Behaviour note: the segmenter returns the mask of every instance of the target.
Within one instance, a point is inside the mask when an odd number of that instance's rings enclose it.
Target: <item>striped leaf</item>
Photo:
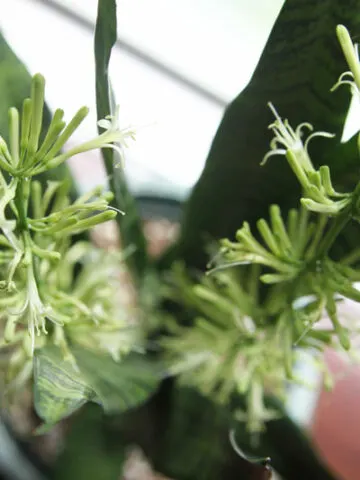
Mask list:
[[[72,350],[77,362],[78,370],[76,370],[71,362],[64,360],[60,349],[54,345],[42,348],[36,352],[34,362],[34,401],[36,412],[47,424],[51,425],[70,415],[88,401],[95,402],[102,406],[106,413],[118,413],[123,412],[144,402],[156,389],[160,380],[160,369],[140,354],[132,354],[117,363],[109,356],[101,355],[75,346]]]
[[[125,212],[124,216],[118,215],[117,220],[120,231],[123,247],[129,246],[136,247],[135,252],[127,257],[127,261],[134,280],[140,283],[147,265],[146,241],[142,229],[142,224],[136,201],[129,189],[123,170],[119,168],[114,168],[114,153],[112,149],[103,149],[102,153],[105,167],[109,178],[109,186],[114,195],[113,206]],[[116,0],[99,0],[95,34],[95,53],[97,118],[101,119],[114,112],[113,97],[108,76],[108,69],[111,52],[117,38]]]
[[[94,393],[80,372],[76,371],[73,365],[68,361],[64,361],[61,351],[57,346],[48,346],[36,351],[34,361],[34,403],[37,414],[44,420],[46,424],[54,424],[63,418],[68,416],[94,397]]]
[[[73,351],[82,374],[95,393],[94,401],[100,404],[107,413],[117,413],[125,411],[142,403],[148,399],[151,394],[155,392],[160,380],[161,374],[160,368],[143,355],[134,353],[127,356],[118,363],[114,362],[111,357],[97,354],[88,350],[74,347]]]

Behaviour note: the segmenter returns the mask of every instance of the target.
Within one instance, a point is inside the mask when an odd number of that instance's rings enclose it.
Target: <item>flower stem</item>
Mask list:
[[[331,227],[325,235],[322,241],[319,246],[318,253],[318,257],[322,257],[326,255],[335,241],[338,236],[350,220],[351,220],[353,211],[357,210],[360,197],[360,181],[356,187],[352,196],[351,202],[335,219]]]
[[[17,225],[20,231],[28,231],[28,225],[27,212],[30,189],[30,180],[25,178],[21,178],[18,183],[16,191],[14,200],[19,216],[18,220]]]

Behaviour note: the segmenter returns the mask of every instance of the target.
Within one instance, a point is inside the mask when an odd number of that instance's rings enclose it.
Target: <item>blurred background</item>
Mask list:
[[[279,0],[249,2],[245,0],[120,0],[118,4],[118,42],[111,59],[111,77],[120,111],[121,126],[134,125],[138,131],[137,140],[127,152],[126,172],[135,193],[154,193],[184,199],[201,172],[212,139],[226,106],[246,85],[258,60],[283,1]],[[90,106],[91,113],[73,140],[77,142],[95,135],[96,129],[93,47],[93,34],[96,16],[97,0],[0,0],[1,12],[0,26],[7,40],[32,73],[41,72],[47,80],[47,100],[51,108],[62,107],[68,119],[82,105]],[[77,158],[73,164],[84,189],[99,183],[100,168],[99,156],[91,160],[87,154],[86,165]]]

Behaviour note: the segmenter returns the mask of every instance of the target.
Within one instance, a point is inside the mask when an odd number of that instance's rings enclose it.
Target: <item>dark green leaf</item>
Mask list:
[[[341,73],[348,69],[337,41],[335,30],[337,24],[341,23],[347,26],[353,35],[360,31],[360,5],[358,0],[343,1],[339,0],[287,0],[279,15],[263,53],[249,85],[228,107],[215,137],[202,175],[194,189],[186,209],[179,253],[190,265],[205,267],[204,243],[210,238],[232,237],[245,219],[253,224],[258,218],[267,216],[269,204],[277,203],[285,210],[299,202],[300,189],[284,157],[272,157],[264,168],[259,165],[269,146],[270,135],[266,126],[272,121],[272,116],[266,106],[268,101],[272,101],[281,116],[287,118],[294,127],[305,121],[312,123],[315,129],[334,133],[338,136],[334,140],[315,139],[310,146],[311,155],[317,165],[326,164],[331,166],[332,176],[340,186],[353,186],[358,177],[358,155],[354,139],[346,145],[340,145],[340,137],[350,98],[349,93],[344,87],[333,93],[328,92]]]
[[[215,137],[203,172],[193,191],[185,211],[180,242],[167,256],[172,259],[176,256],[184,259],[189,266],[204,268],[207,260],[204,246],[209,239],[233,236],[245,219],[254,225],[258,218],[267,216],[270,203],[277,203],[285,210],[299,202],[300,189],[284,157],[271,158],[265,167],[260,167],[260,163],[269,146],[270,136],[267,126],[273,119],[266,106],[268,101],[272,101],[281,115],[289,120],[294,127],[305,121],[311,122],[316,130],[323,130],[338,134],[336,140],[316,139],[310,146],[311,155],[317,165],[330,164],[333,177],[340,186],[353,186],[358,176],[358,155],[354,141],[340,146],[339,140],[350,97],[345,88],[330,94],[329,89],[347,67],[336,39],[335,28],[338,23],[346,25],[354,35],[360,30],[359,1],[326,0],[322,2],[312,0],[287,0],[277,20],[265,49],[249,85],[228,107]],[[332,478],[316,457],[307,439],[286,415],[282,420],[270,422],[267,431],[260,439],[259,449],[254,451],[243,426],[238,424],[237,433],[238,442],[247,452],[272,457],[273,466],[287,479],[317,478],[328,479]],[[170,424],[169,429],[175,438],[164,443],[169,446],[177,441],[177,449],[198,437],[207,443],[201,432],[201,422],[196,423],[195,418],[205,407],[199,399],[193,398],[185,418],[193,414],[195,428],[190,435]],[[165,471],[171,475],[185,470],[184,478],[197,478],[194,474],[186,473],[186,465],[182,457],[176,462],[176,454],[165,450],[159,461],[165,463]],[[223,473],[222,477],[217,476],[220,466],[216,462],[210,466],[215,478],[230,478]],[[208,429],[216,416],[216,412],[208,415]],[[194,444],[192,449],[195,453],[200,447]],[[212,452],[208,457],[220,458]]]
[[[118,215],[117,219],[119,225],[123,246],[135,246],[136,250],[127,260],[134,278],[139,283],[147,264],[146,242],[142,229],[142,225],[135,199],[131,193],[127,184],[124,173],[121,168],[114,168],[113,150],[103,148],[102,152],[106,171],[109,177],[110,188],[114,194],[114,201],[113,206],[125,212],[125,216]],[[111,90],[108,75],[108,68],[111,51],[116,41],[117,30],[116,9],[116,0],[99,0],[95,34],[96,91],[97,113],[97,118],[101,119],[112,113]]]
[[[134,407],[146,401],[150,395],[154,393],[160,381],[161,375],[159,367],[143,355],[139,354],[131,354],[125,357],[118,363],[113,361],[111,357],[95,353],[75,346],[72,350],[75,356],[80,369],[83,376],[96,394],[94,400],[101,405],[107,413],[117,413],[125,411]]]
[[[76,371],[72,363],[64,360],[60,349],[55,346],[48,346],[36,351],[34,359],[34,403],[37,414],[48,424],[54,424],[63,418],[68,416],[83,405],[86,402],[92,399],[94,395],[89,385],[80,373]]]
[[[317,455],[307,437],[304,433],[287,415],[281,403],[273,397],[267,397],[267,404],[268,408],[279,411],[283,414],[279,419],[271,421],[266,424],[266,431],[261,435],[260,443],[253,442],[250,436],[244,428],[244,424],[240,423],[233,425],[236,430],[236,441],[239,447],[255,456],[269,456],[274,469],[286,480],[302,480],[306,478],[313,478],[319,480],[335,480],[335,477],[330,473]],[[237,397],[236,401],[237,405],[239,401]],[[244,409],[244,403],[240,406]]]
[[[114,439],[114,441],[108,442],[103,430],[103,415],[100,408],[94,405],[89,404],[83,409],[72,419],[70,431],[68,432],[64,448],[56,462],[54,476],[55,480],[66,480],[70,479],[85,480],[113,480],[120,478],[121,466],[124,460],[124,453]]]
[[[162,440],[162,447],[159,451],[157,456],[153,459],[155,468],[169,477],[179,480],[217,480],[221,478],[229,480],[235,479],[254,480],[265,480],[269,478],[263,466],[250,462],[239,456],[233,451],[230,444],[229,437],[231,414],[224,408],[220,408],[208,399],[202,396],[193,389],[177,387],[174,393],[174,401],[166,432]]]
[[[170,381],[171,389],[167,380],[158,393],[148,402],[139,408],[118,417],[109,417],[108,422],[103,424],[109,443],[120,452],[124,452],[127,446],[136,444],[142,448],[156,471],[176,480],[217,480],[223,478],[227,480],[265,480],[268,473],[260,460],[249,460],[255,457],[271,457],[271,466],[281,474],[284,480],[301,480],[305,479],[334,480],[334,478],[320,462],[303,433],[286,415],[281,419],[269,422],[259,445],[254,444],[245,429],[245,425],[234,421],[233,415],[228,407],[216,405],[210,399],[203,396],[193,389],[179,386]],[[233,450],[228,434],[233,428],[236,432],[236,443],[248,455],[246,459]],[[269,398],[270,408],[281,408],[277,402]],[[241,407],[238,397],[232,406]]]
[[[173,396],[173,407],[167,425],[166,434],[162,437],[158,436],[161,446],[152,459],[156,469],[172,478],[180,480],[204,479],[209,480],[222,478],[227,479],[262,480],[267,478],[268,472],[260,461],[250,461],[240,456],[233,450],[229,438],[230,431],[234,428],[236,432],[236,444],[250,457],[270,457],[272,466],[285,480],[299,480],[314,478],[321,480],[334,480],[333,476],[323,466],[310,446],[308,441],[299,428],[283,413],[285,417],[267,423],[267,429],[261,438],[261,442],[257,445],[247,432],[243,423],[234,422],[233,417],[229,409],[224,406],[215,405],[212,401],[189,388],[176,387]],[[281,408],[278,402],[269,398],[271,408]]]

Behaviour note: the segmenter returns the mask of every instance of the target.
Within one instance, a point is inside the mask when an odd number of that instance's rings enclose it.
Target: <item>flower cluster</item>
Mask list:
[[[325,310],[333,326],[333,332],[337,335],[341,345],[347,350],[351,347],[347,329],[339,322],[335,300],[339,295],[352,300],[360,301],[360,294],[352,285],[359,273],[346,264],[335,262],[323,254],[323,247],[326,243],[327,235],[326,230],[328,219],[326,215],[319,215],[317,221],[310,221],[308,212],[304,207],[299,211],[293,209],[289,211],[286,228],[280,213],[279,208],[274,205],[270,208],[271,228],[264,219],[260,219],[257,224],[258,229],[263,241],[262,245],[252,234],[249,226],[246,222],[236,235],[237,242],[232,242],[226,239],[222,241],[220,251],[222,262],[218,268],[222,269],[247,263],[257,264],[267,273],[261,273],[259,279],[266,284],[281,286],[282,291],[286,293],[287,301],[295,305],[299,304],[299,299],[306,297],[312,299],[310,306],[306,304],[306,310],[294,308],[294,318],[307,317],[306,324],[301,328],[302,322],[298,322],[298,333],[302,337],[319,321]]]
[[[84,240],[75,241],[74,236],[87,231],[94,226],[114,218],[118,212],[110,206],[113,194],[97,188],[71,202],[69,180],[49,181],[44,185],[32,177],[56,167],[75,154],[97,148],[121,148],[113,143],[118,141],[122,146],[127,137],[134,138],[131,130],[120,131],[116,119],[110,118],[99,122],[106,131],[96,138],[64,153],[60,150],[87,114],[87,108],[81,108],[67,125],[63,120],[63,110],[56,110],[46,133],[41,135],[43,123],[42,116],[44,101],[44,78],[37,73],[32,80],[31,98],[24,100],[21,121],[18,111],[12,107],[9,113],[9,146],[0,138],[0,259],[0,319],[3,334],[0,345],[9,355],[7,378],[15,385],[22,384],[31,375],[34,350],[49,344],[56,344],[61,350],[65,358],[75,364],[70,347],[72,343],[77,343],[100,352],[106,352],[117,360],[138,341],[138,328],[118,305],[116,281],[122,261],[115,253],[103,253]]]
[[[190,328],[168,325],[172,335],[163,342],[171,372],[179,375],[184,382],[196,386],[205,394],[222,402],[227,402],[235,391],[246,396],[247,411],[236,415],[246,421],[249,431],[258,433],[263,427],[265,421],[278,415],[265,407],[265,394],[270,392],[280,397],[285,398],[287,382],[299,380],[294,377],[294,365],[299,354],[306,350],[317,357],[316,352],[322,352],[327,344],[340,345],[346,350],[350,349],[350,329],[341,323],[338,313],[338,303],[348,299],[360,302],[360,292],[352,285],[359,277],[359,272],[346,263],[336,262],[321,254],[329,221],[327,215],[321,214],[314,220],[310,218],[310,213],[303,206],[299,211],[291,209],[285,223],[278,207],[274,204],[270,209],[270,223],[261,218],[257,223],[260,239],[256,239],[247,223],[236,233],[236,241],[223,239],[213,267],[199,284],[193,284],[179,267],[174,270],[169,294],[172,299],[187,307],[187,311],[193,315],[194,323]],[[320,321],[325,317],[330,319],[325,328]],[[325,368],[319,358],[315,361],[320,368]],[[265,292],[261,284],[267,285]]]
[[[302,187],[304,196],[301,200],[302,204],[311,211],[335,215],[344,209],[351,202],[351,195],[348,193],[338,193],[334,188],[332,184],[329,167],[325,165],[316,170],[311,161],[308,151],[308,145],[311,139],[317,136],[331,138],[335,135],[325,132],[313,132],[303,143],[302,134],[302,130],[306,128],[313,131],[313,126],[308,123],[302,123],[294,131],[287,120],[282,120],[271,103],[268,103],[275,117],[275,121],[268,127],[274,131],[274,137],[270,144],[271,149],[265,156],[262,162],[263,166],[271,155],[285,155],[289,164]],[[279,149],[279,144],[283,147]]]
[[[63,153],[61,149],[86,117],[88,113],[88,107],[81,107],[68,124],[63,121],[64,112],[60,109],[56,110],[45,136],[41,143],[40,136],[42,130],[45,80],[39,73],[33,77],[32,84],[31,98],[24,100],[20,127],[19,113],[16,108],[11,108],[9,112],[9,122],[10,144],[9,149],[2,138],[0,142],[0,167],[15,178],[28,178],[56,167],[74,155],[91,150],[102,148],[110,148],[121,151],[121,147],[126,145],[126,138],[134,138],[134,132],[131,128],[120,130],[117,117],[118,109],[115,116],[109,116],[99,122],[99,126],[106,130],[100,135]]]
[[[325,132],[315,132],[310,134],[307,139],[303,142],[303,128],[313,131],[313,126],[308,123],[302,123],[294,130],[289,124],[288,120],[282,120],[272,104],[268,104],[275,117],[275,121],[268,127],[275,133],[270,145],[270,150],[263,159],[262,166],[272,155],[285,155],[289,164],[302,187],[303,193],[302,204],[311,211],[333,215],[337,215],[350,205],[355,203],[354,196],[358,197],[358,191],[351,193],[340,193],[335,190],[332,184],[329,167],[325,165],[316,170],[311,161],[308,151],[308,145],[311,139],[317,136],[330,138],[335,135]],[[342,74],[331,90],[335,90],[342,85],[349,86],[352,95],[360,99],[360,65],[357,45],[353,44],[348,31],[343,25],[339,25],[336,30],[339,42],[350,70]],[[355,217],[359,217],[357,205],[356,211],[352,212]]]
[[[359,208],[360,182],[351,193],[338,193],[333,187],[328,166],[322,166],[316,171],[308,152],[309,141],[316,136],[331,138],[332,134],[324,132],[311,133],[304,142],[303,129],[314,130],[310,123],[303,123],[294,130],[287,121],[280,118],[272,104],[269,105],[276,119],[269,127],[274,133],[269,152],[264,156],[263,164],[273,155],[285,155],[303,190],[300,209],[290,210],[285,221],[277,205],[270,206],[269,221],[262,218],[257,223],[257,236],[253,234],[247,221],[237,232],[235,241],[223,239],[212,268],[199,284],[193,284],[179,268],[174,269],[169,295],[173,300],[186,307],[186,311],[193,321],[192,327],[169,324],[171,336],[163,341],[171,371],[186,383],[192,385],[221,402],[229,402],[236,392],[243,394],[246,400],[246,411],[237,412],[237,417],[245,421],[250,432],[258,432],[264,428],[264,422],[277,416],[277,412],[266,409],[265,394],[271,393],[284,398],[288,381],[297,381],[294,372],[294,365],[298,355],[306,350],[329,378],[320,356],[326,345],[331,344],[349,350],[351,346],[350,337],[358,328],[352,324],[344,325],[338,317],[345,300],[360,302],[360,293],[355,283],[360,280],[360,271],[350,265],[359,260],[359,251],[352,252],[347,259],[335,260],[330,257],[331,247],[344,226],[353,219],[360,221]],[[349,84],[353,94],[360,95],[360,66],[357,52],[345,27],[339,26],[337,30],[338,37],[351,71],[342,75],[336,85]],[[325,327],[322,320],[326,317],[327,321]]]
[[[170,336],[162,341],[170,371],[179,376],[181,382],[196,387],[204,394],[221,403],[229,402],[234,393],[245,395],[246,411],[236,411],[237,418],[245,421],[250,432],[254,433],[262,431],[265,421],[277,417],[279,413],[266,407],[265,398],[266,394],[272,393],[283,399],[286,395],[286,388],[289,381],[302,381],[295,377],[293,368],[299,353],[303,350],[322,351],[325,345],[331,342],[331,332],[323,328],[313,329],[309,322],[315,323],[325,311],[320,299],[304,302],[308,298],[304,295],[289,303],[289,290],[278,285],[271,286],[264,302],[260,301],[259,269],[255,264],[250,267],[220,268],[203,278],[201,284],[193,284],[179,267],[174,269],[169,295],[174,300],[186,306],[188,312],[193,312],[194,323],[189,328],[169,323]]]

